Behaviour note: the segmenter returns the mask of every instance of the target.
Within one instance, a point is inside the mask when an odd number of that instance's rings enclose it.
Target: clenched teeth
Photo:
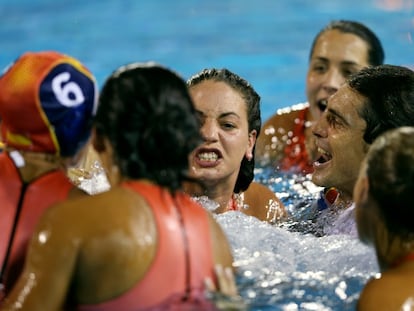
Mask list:
[[[198,158],[203,161],[217,161],[218,157],[218,155],[216,153],[212,152],[205,152],[207,153],[202,153],[198,154]]]

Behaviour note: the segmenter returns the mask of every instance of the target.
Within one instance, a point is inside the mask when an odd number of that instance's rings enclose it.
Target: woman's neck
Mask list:
[[[184,187],[185,191],[192,196],[196,196],[198,197],[205,196],[209,199],[217,203],[220,206],[214,211],[217,213],[221,213],[227,211],[233,202],[233,188],[227,185],[219,184],[215,184],[199,183],[193,182],[195,183],[186,183]]]
[[[232,204],[232,201],[233,191],[224,190],[220,191],[219,189],[210,189],[210,191],[206,190],[204,191],[204,195],[208,197],[210,199],[218,203],[219,205],[218,210],[217,208],[216,213],[221,213],[227,211]]]

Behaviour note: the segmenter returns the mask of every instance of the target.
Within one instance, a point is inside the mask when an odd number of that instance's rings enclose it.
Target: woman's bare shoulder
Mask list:
[[[357,310],[362,311],[374,311],[403,310],[402,306],[406,300],[410,298],[414,299],[414,295],[412,289],[412,279],[408,283],[403,280],[407,278],[392,274],[385,274],[379,278],[374,278],[367,282],[360,295],[358,302],[358,306]]]
[[[248,207],[246,210],[246,214],[257,217],[258,219],[270,222],[272,223],[277,222],[282,219],[286,216],[286,212],[285,207],[282,202],[271,189],[264,185],[260,183],[256,182],[252,182],[249,187],[244,193],[244,202]]]

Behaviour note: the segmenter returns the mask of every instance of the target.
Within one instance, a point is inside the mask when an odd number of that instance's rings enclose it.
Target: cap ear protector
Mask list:
[[[17,59],[15,63],[10,66],[0,78],[0,111],[2,140],[6,145],[17,149],[38,152],[52,153],[64,156],[73,156],[82,148],[90,136],[93,118],[96,112],[98,91],[94,76],[76,59],[56,52],[49,51],[45,52],[26,53]]]

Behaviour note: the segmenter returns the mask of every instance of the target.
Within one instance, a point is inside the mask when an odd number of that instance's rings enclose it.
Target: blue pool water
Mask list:
[[[162,0],[141,1],[131,0],[60,0],[0,0],[0,68],[4,67],[19,54],[27,50],[56,49],[81,59],[96,75],[100,85],[112,70],[126,62],[154,60],[174,69],[186,78],[205,67],[227,67],[249,80],[262,96],[262,116],[265,120],[278,108],[304,100],[304,81],[310,44],[317,31],[332,19],[354,19],[365,23],[376,32],[384,44],[387,62],[414,67],[414,47],[412,39],[414,32],[414,0],[256,0],[176,0],[172,1]]]
[[[0,0],[0,68],[5,67],[24,51],[52,49],[67,53],[80,59],[94,72],[100,85],[115,68],[128,62],[153,60],[172,68],[186,78],[206,67],[227,67],[250,81],[262,97],[262,118],[266,119],[277,109],[304,100],[304,83],[310,44],[317,31],[332,19],[353,19],[363,22],[375,31],[384,44],[387,63],[405,65],[414,68],[414,0],[208,0],[155,0],[147,1],[125,0]],[[246,299],[252,310],[354,310],[362,286],[377,270],[375,258],[371,249],[346,236],[330,236],[319,238],[298,234],[260,222],[237,213],[227,213],[218,217],[232,244],[240,274],[239,284],[242,296]],[[296,180],[259,172],[265,183],[278,193],[288,207],[308,204],[318,190],[312,188],[307,180]]]

